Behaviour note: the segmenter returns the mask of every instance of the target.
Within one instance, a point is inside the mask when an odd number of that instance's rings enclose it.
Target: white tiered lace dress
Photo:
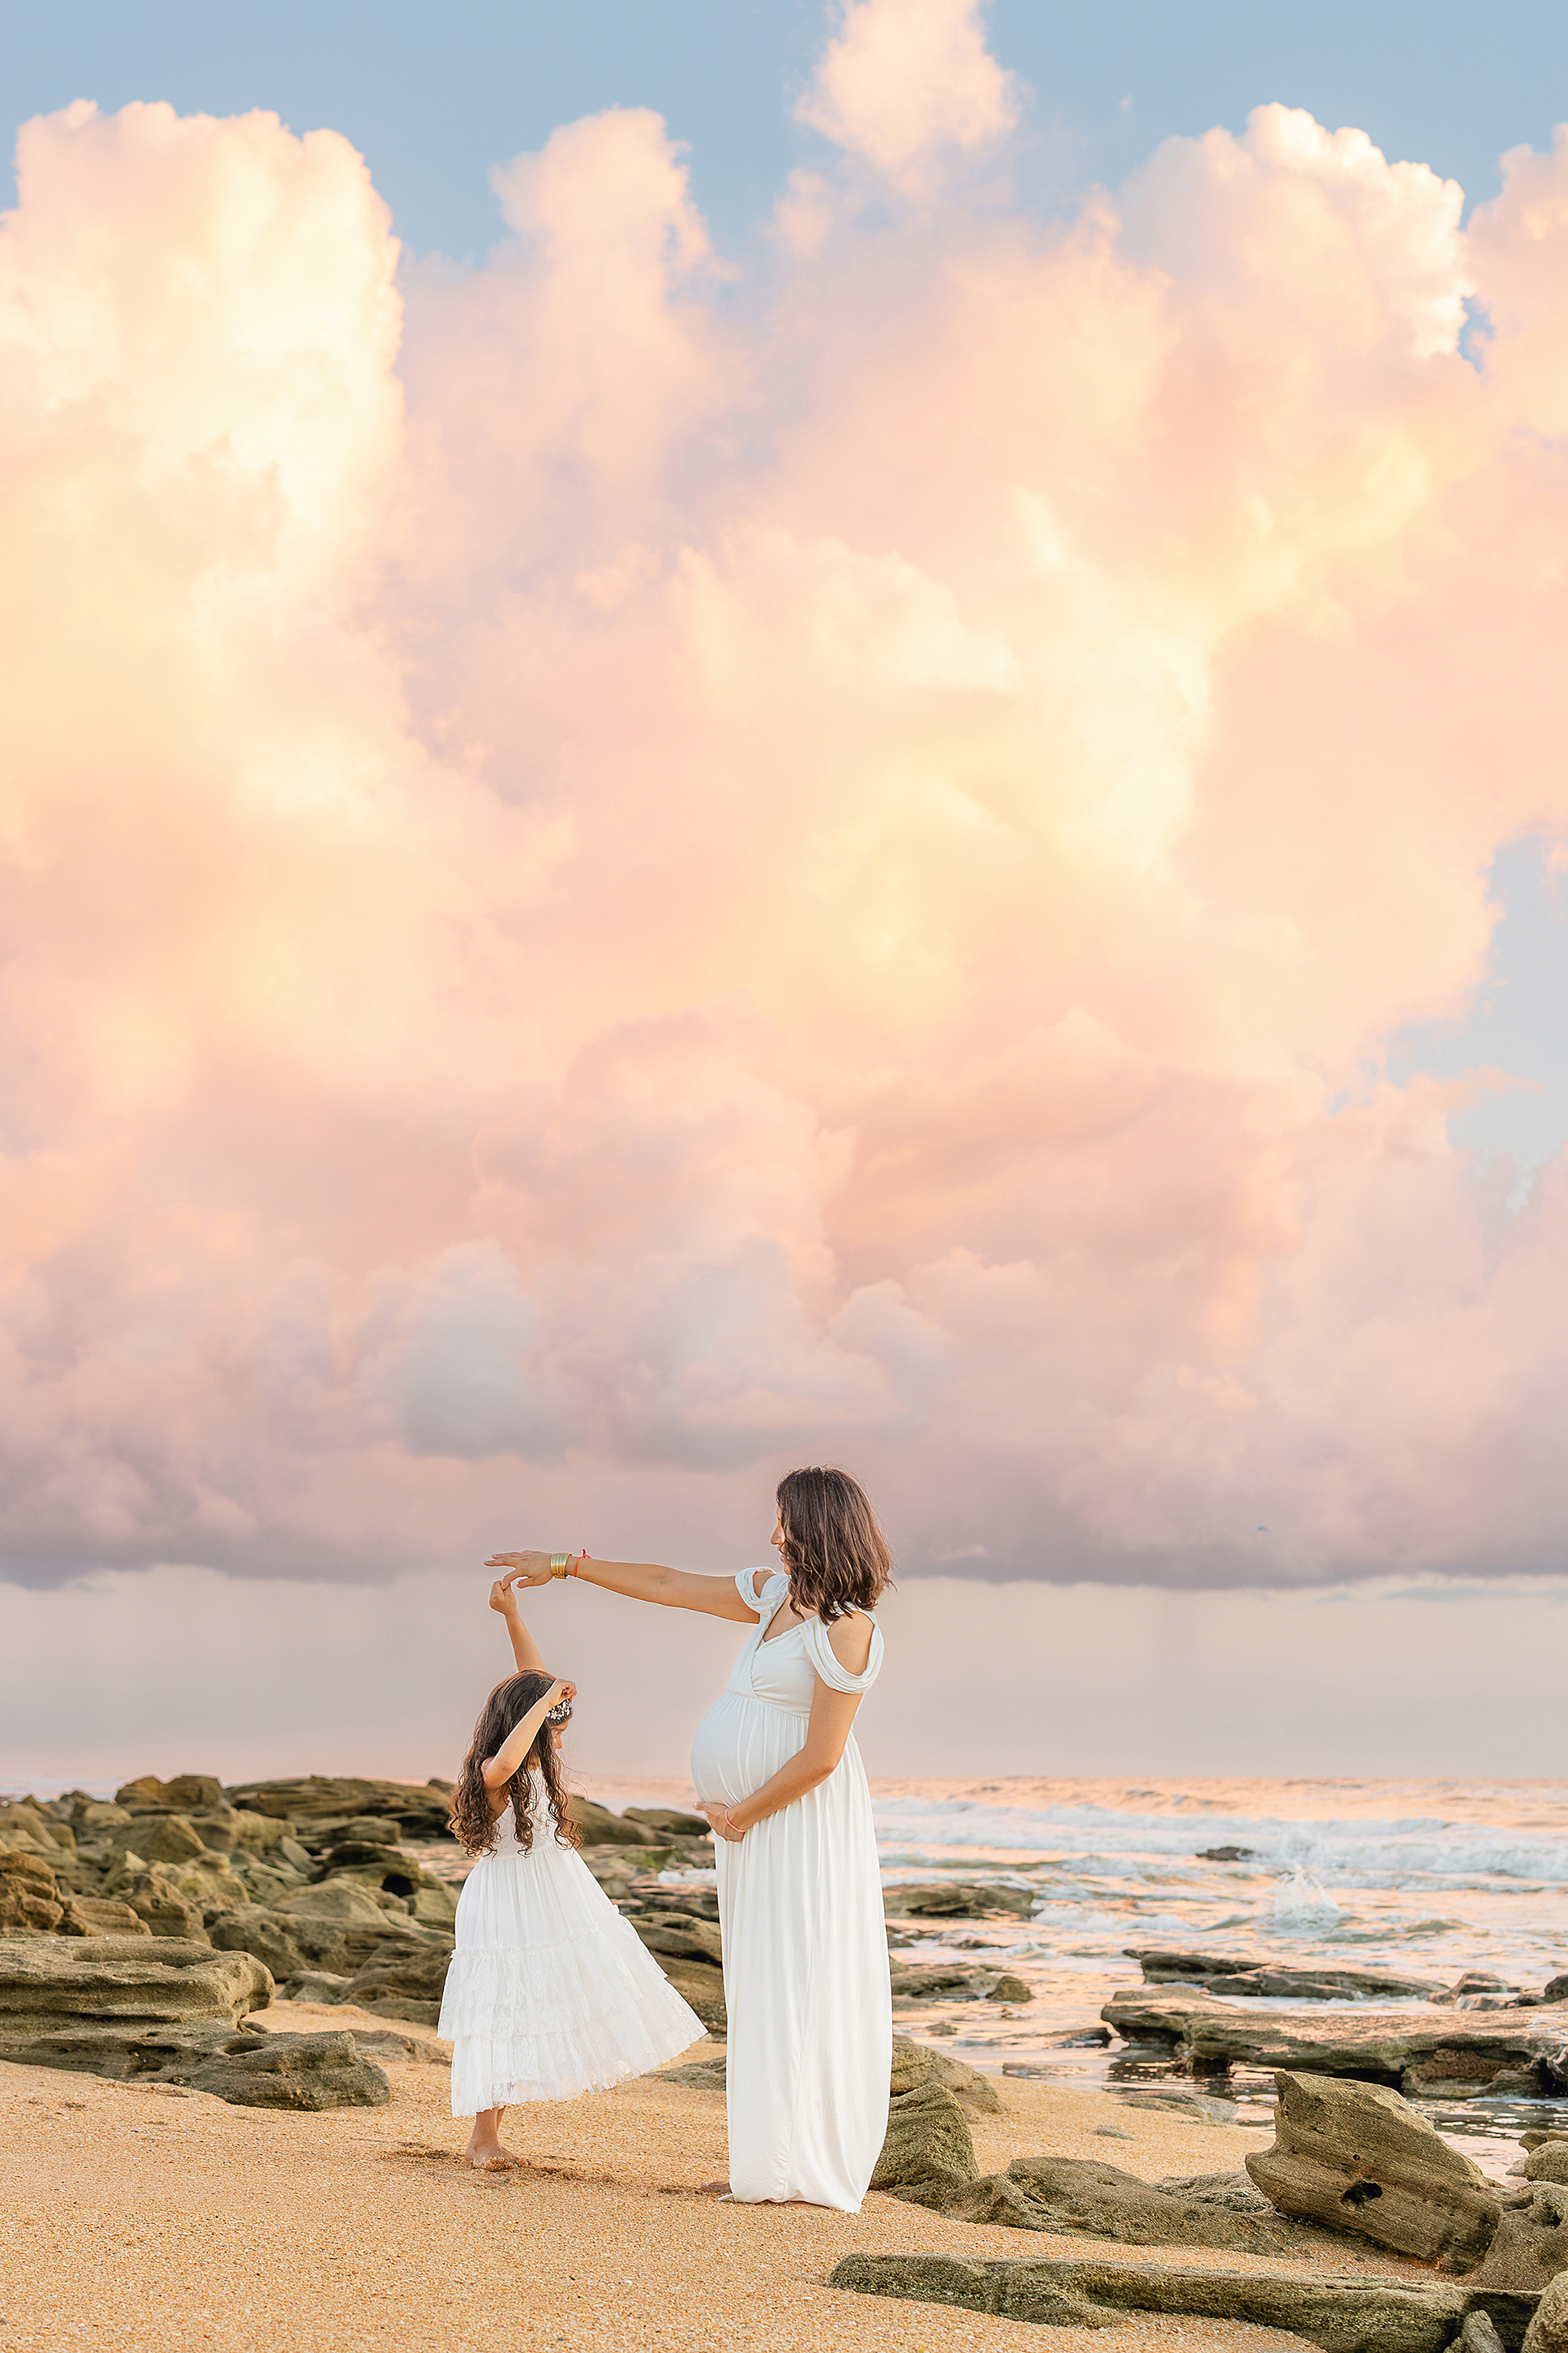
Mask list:
[[[557,1842],[545,1784],[532,1775],[532,1849],[520,1848],[510,1806],[499,1820],[496,1851],[479,1859],[463,1885],[457,1910],[456,1947],[446,1979],[437,2032],[453,2042],[452,2113],[461,2117],[530,2101],[568,2099],[657,2068],[703,2037],[705,2029],[574,1852]]]
[[[853,1736],[828,1781],[751,1829],[740,1843],[716,1841],[728,2027],[728,2105],[731,2191],[737,2201],[803,2200],[858,2212],[887,2131],[891,2048],[890,1984],[880,1879],[867,1777]],[[701,1798],[734,1803],[760,1787],[803,1746],[817,1678],[837,1691],[864,1692],[882,1666],[882,1634],[874,1627],[866,1671],[857,1677],[839,1665],[821,1621],[810,1620],[767,1643],[762,1637],[787,1597],[788,1574],[750,1570],[735,1579],[741,1595],[760,1618],[721,1696],[699,1725],[691,1757],[692,1782]]]

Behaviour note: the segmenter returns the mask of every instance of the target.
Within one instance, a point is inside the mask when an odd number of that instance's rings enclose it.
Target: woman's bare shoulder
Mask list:
[[[856,1611],[835,1620],[826,1628],[829,1644],[837,1660],[847,1672],[858,1675],[864,1672],[869,1658],[874,1621],[868,1616]]]

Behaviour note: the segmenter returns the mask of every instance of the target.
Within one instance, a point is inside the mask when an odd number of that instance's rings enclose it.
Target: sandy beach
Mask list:
[[[11,2065],[0,2069],[0,2114],[11,2225],[1,2265],[5,2343],[15,2347],[226,2348],[226,2353],[357,2353],[374,2347],[637,2348],[637,2353],[802,2353],[823,2346],[872,2352],[1042,2342],[1038,2329],[1012,2321],[830,2291],[826,2276],[847,2253],[936,2252],[988,2259],[1061,2253],[1158,2263],[1160,2253],[949,2221],[875,2193],[859,2214],[728,2206],[695,2193],[725,2165],[722,2093],[646,2077],[608,2094],[511,2113],[510,2138],[538,2168],[523,2174],[478,2175],[458,2161],[465,2128],[451,2119],[440,2045],[422,2036],[422,2060],[385,2064],[393,2096],[386,2107],[298,2116],[234,2107],[206,2094]],[[1157,2113],[1135,2115],[1106,2094],[1024,2081],[1005,2085],[1005,2113],[973,2120],[982,2168],[1040,2150],[1110,2161],[1145,2179],[1231,2168],[1266,2136]],[[1300,2345],[1298,2337],[1236,2324],[1150,2316],[1125,2320],[1118,2342],[1204,2352]],[[1343,2249],[1317,2267],[1347,2275],[1425,2275],[1388,2256]],[[278,2003],[264,2021],[279,2031],[360,2023],[353,2013]],[[1184,2248],[1182,2263],[1289,2271],[1290,2265]],[[1068,2353],[1099,2333],[1054,2330],[1047,2342]]]

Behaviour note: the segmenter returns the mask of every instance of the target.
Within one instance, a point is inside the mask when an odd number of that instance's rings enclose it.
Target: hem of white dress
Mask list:
[[[810,2196],[805,2190],[789,2190],[763,2193],[749,2197],[731,2189],[730,2195],[731,2202],[752,2204],[804,2204],[817,2207],[823,2210],[856,2214],[862,2211],[863,2199],[851,2204],[838,2200]]]
[[[699,2031],[694,2036],[672,2043],[647,2063],[625,2059],[595,2069],[586,2077],[571,2085],[545,2084],[525,2079],[512,2079],[489,2084],[481,2091],[465,2093],[461,2105],[456,2095],[451,2102],[453,2117],[466,2119],[499,2108],[542,2103],[565,2104],[615,2087],[617,2084],[653,2073],[707,2038],[707,2030],[698,2021]]]

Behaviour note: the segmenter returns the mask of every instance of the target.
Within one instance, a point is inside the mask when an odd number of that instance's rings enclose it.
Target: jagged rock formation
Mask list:
[[[1397,2094],[1384,2086],[1279,2072],[1275,2145],[1246,2158],[1246,2172],[1279,2211],[1359,2237],[1394,2252],[1467,2272],[1478,2266],[1497,2235],[1506,2197]]]

